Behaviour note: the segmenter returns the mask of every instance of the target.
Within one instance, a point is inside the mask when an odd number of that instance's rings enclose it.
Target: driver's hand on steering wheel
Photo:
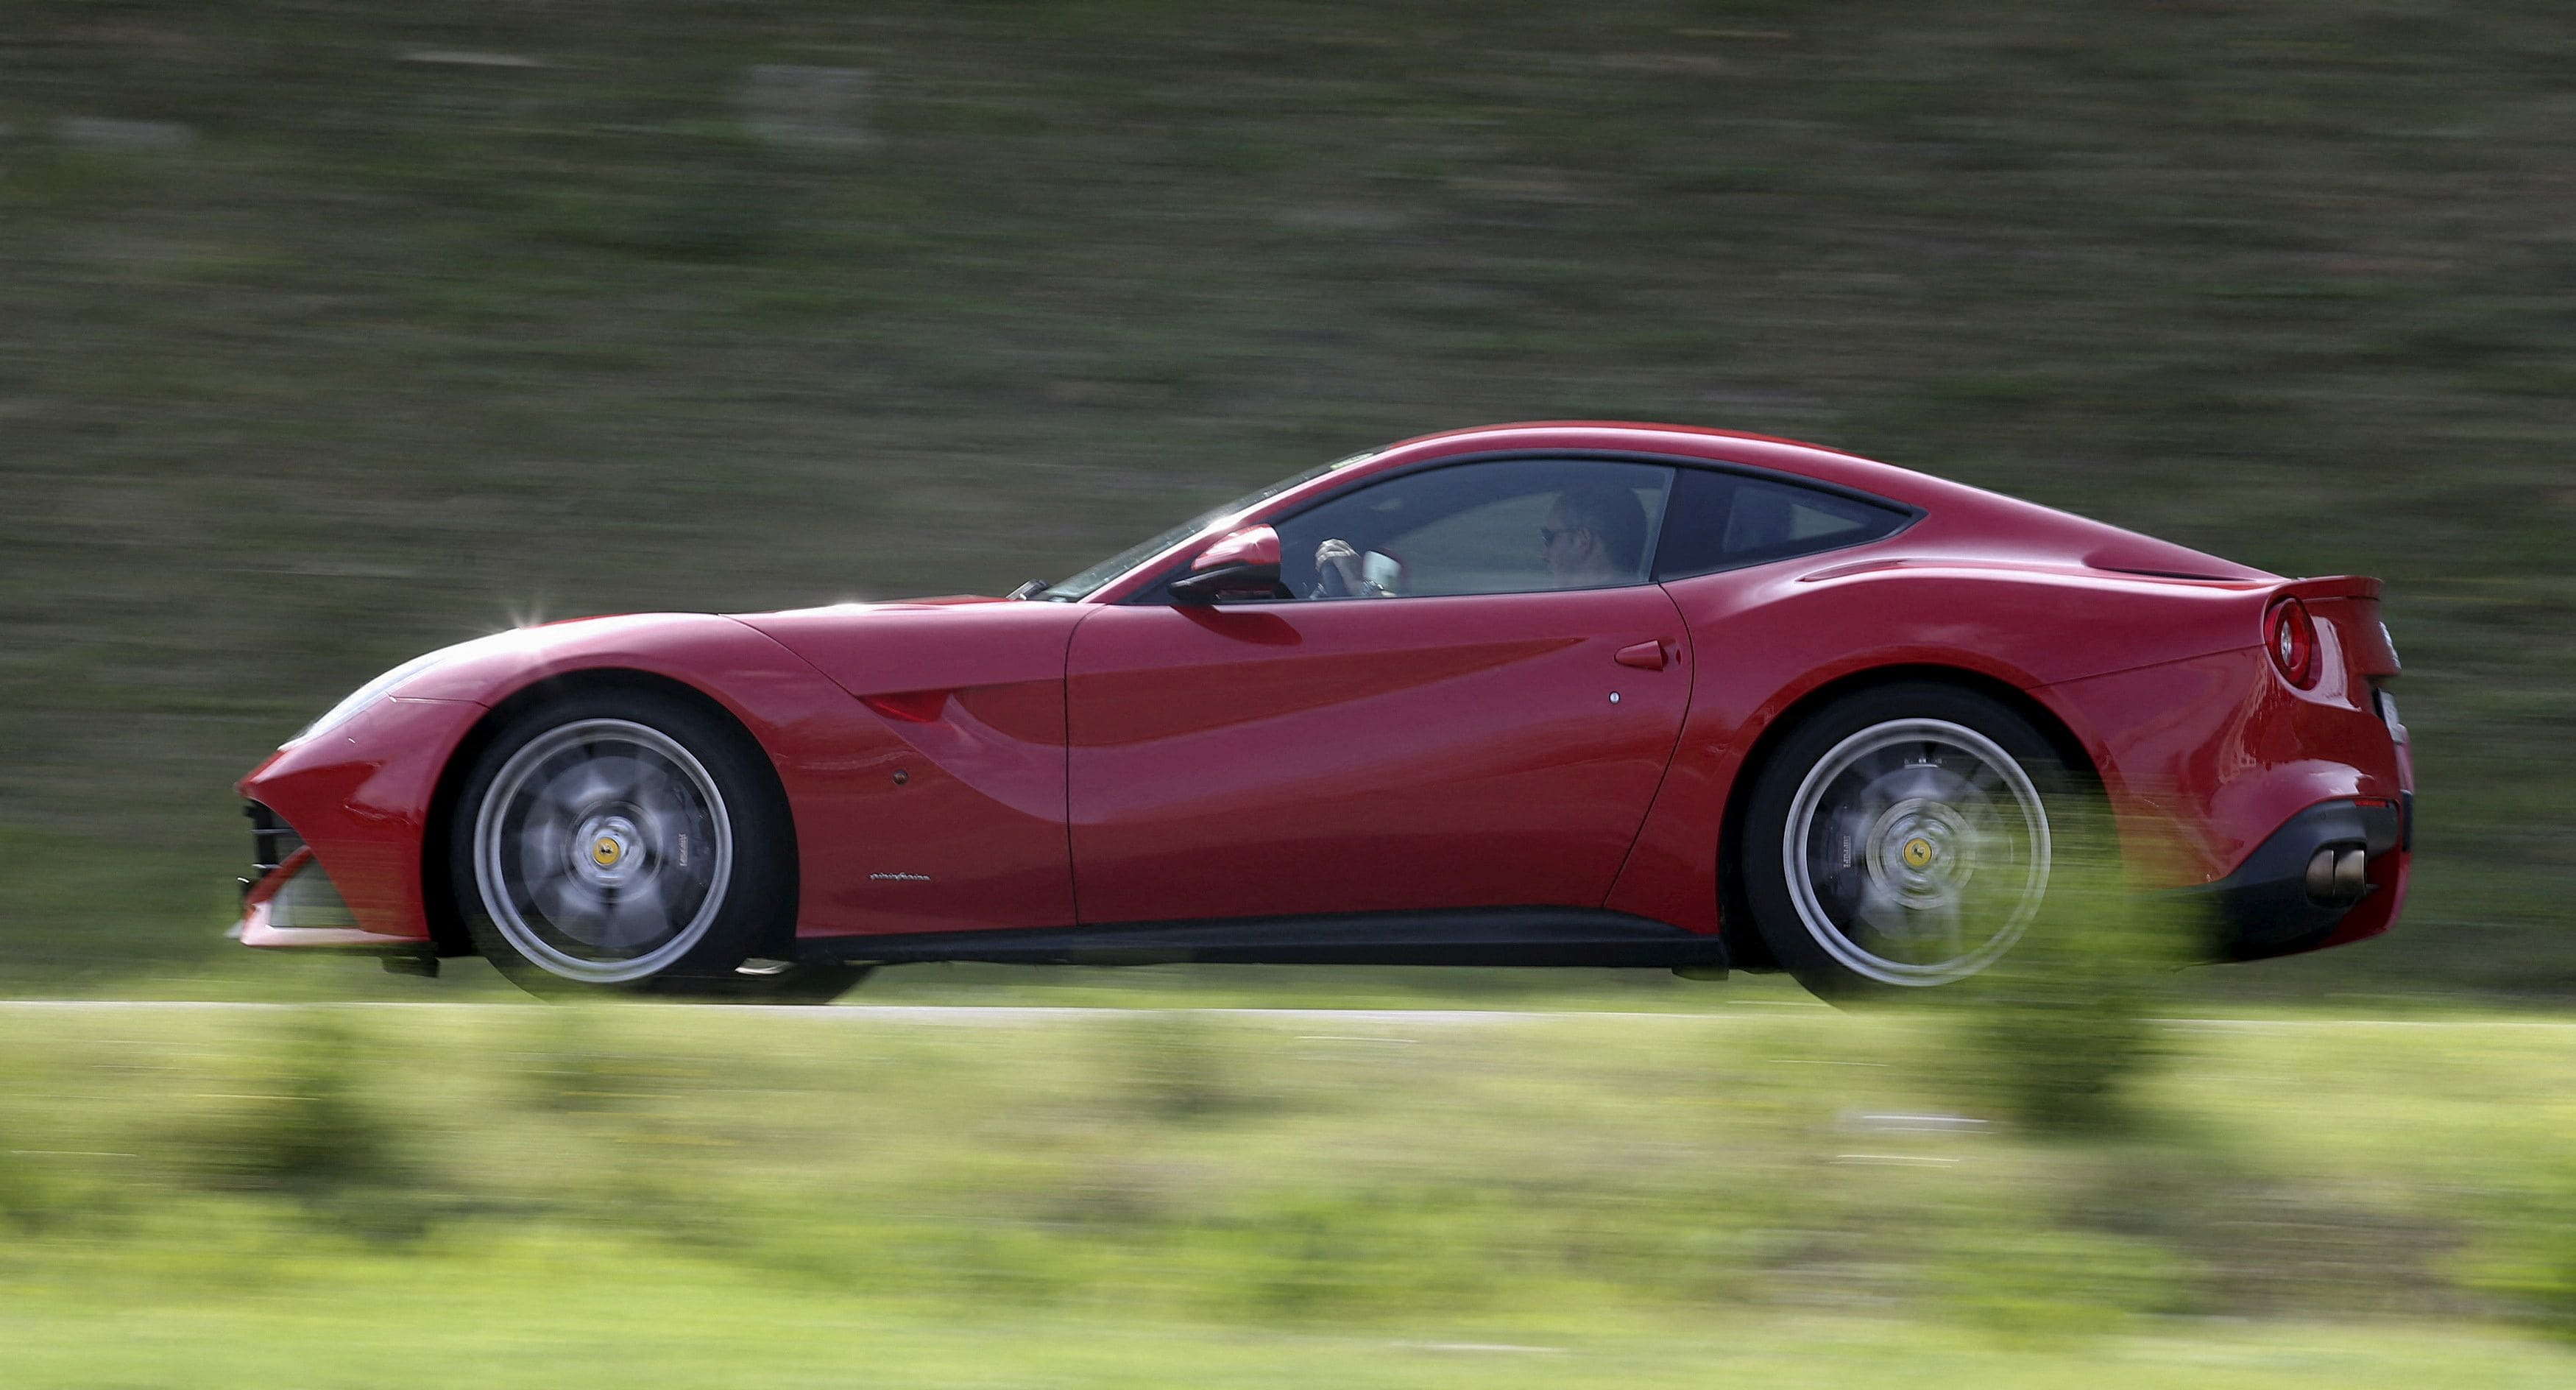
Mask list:
[[[1319,581],[1318,596],[1355,596],[1364,593],[1363,568],[1359,554],[1348,542],[1336,538],[1323,541],[1317,548],[1315,563]]]

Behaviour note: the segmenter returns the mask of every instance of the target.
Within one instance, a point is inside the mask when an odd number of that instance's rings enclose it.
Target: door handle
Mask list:
[[[1620,664],[1645,670],[1660,670],[1665,668],[1667,661],[1664,644],[1660,641],[1647,641],[1624,647],[1617,652],[1614,659]]]

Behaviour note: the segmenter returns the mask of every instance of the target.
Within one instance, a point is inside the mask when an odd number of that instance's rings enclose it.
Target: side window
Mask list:
[[[1283,583],[1298,598],[1318,599],[1487,594],[1631,585],[1646,582],[1674,470],[1654,465],[1572,460],[1515,460],[1461,465],[1402,475],[1329,500],[1279,523]]]
[[[1882,538],[1905,526],[1912,514],[1895,507],[1791,484],[1708,469],[1681,469],[1676,480],[1658,552],[1655,578],[1666,580],[1850,546]]]

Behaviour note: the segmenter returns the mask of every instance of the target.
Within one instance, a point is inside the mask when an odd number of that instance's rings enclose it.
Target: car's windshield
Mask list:
[[[1268,485],[1211,510],[1125,550],[1065,580],[1033,593],[1031,598],[1062,602],[1079,601],[1158,553],[1246,511],[1279,494],[1322,475],[1366,461],[1382,451],[1372,450],[1342,458],[1304,471]]]

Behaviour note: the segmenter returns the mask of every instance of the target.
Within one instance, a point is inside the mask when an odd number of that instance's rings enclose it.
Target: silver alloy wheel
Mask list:
[[[1876,724],[1839,742],[1808,771],[1791,804],[1781,845],[1787,884],[1803,927],[1836,962],[1867,979],[1898,986],[1932,986],[1960,980],[1991,966],[2018,939],[2045,896],[2052,853],[2048,817],[2038,790],[2019,763],[1991,739],[1966,726],[1937,719],[1905,719]]]
[[[578,720],[547,731],[513,754],[493,779],[476,816],[473,863],[484,910],[500,933],[526,960],[555,975],[589,984],[617,984],[649,977],[683,958],[703,940],[722,908],[734,863],[732,826],[723,797],[705,766],[679,742],[649,726],[619,718]]]

